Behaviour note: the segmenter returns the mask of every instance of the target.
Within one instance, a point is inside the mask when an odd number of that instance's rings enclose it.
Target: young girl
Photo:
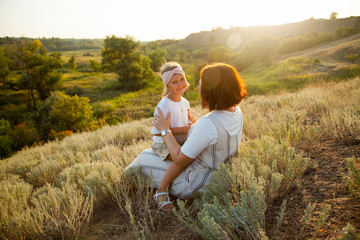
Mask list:
[[[187,137],[187,134],[192,124],[196,122],[190,111],[190,104],[186,99],[182,97],[189,85],[189,84],[186,80],[184,72],[179,64],[175,62],[166,62],[161,69],[162,78],[165,87],[163,97],[155,109],[154,116],[158,114],[158,108],[165,117],[170,113],[170,129],[167,129],[160,132],[154,126],[151,132],[154,135],[152,147],[154,153],[158,154],[162,160],[172,160],[167,147],[163,139],[166,134],[171,131],[179,144],[183,145]],[[174,207],[168,196],[168,192],[164,191],[158,192],[157,190],[154,199],[161,209],[167,211],[171,211]],[[169,176],[174,178],[180,174],[183,169],[177,169],[166,170],[167,178],[163,179],[164,185],[167,184]]]
[[[189,101],[182,97],[189,85],[189,84],[186,80],[184,72],[179,64],[175,62],[167,62],[162,66],[161,71],[164,87],[163,97],[156,107],[154,114],[158,115],[158,107],[166,117],[169,112],[171,115],[171,129],[165,130],[163,133],[159,132],[154,126],[151,132],[154,135],[152,147],[153,151],[160,156],[163,160],[167,159],[171,160],[167,147],[163,140],[163,136],[171,130],[180,146],[185,142],[188,130],[190,129],[191,124],[195,123],[195,120],[191,114]]]

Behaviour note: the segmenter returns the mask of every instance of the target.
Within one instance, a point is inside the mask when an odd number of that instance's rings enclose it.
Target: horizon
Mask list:
[[[158,0],[156,3],[144,0],[126,1],[120,2],[113,0],[98,1],[94,0],[79,0],[75,1],[65,0],[60,3],[53,0],[35,0],[31,1],[21,0],[0,0],[0,37],[54,38],[73,39],[103,39],[107,36],[131,36],[135,39],[143,42],[166,39],[183,39],[193,33],[204,31],[210,31],[219,27],[226,29],[240,27],[273,26],[304,21],[312,18],[317,19],[329,19],[331,12],[338,12],[337,18],[347,18],[353,16],[360,16],[360,1],[354,0],[345,0],[340,3],[333,0],[329,1],[321,0],[317,1],[305,0],[298,4],[284,0],[275,0],[271,2],[259,0],[243,4],[236,0],[224,0],[221,5],[216,1],[209,1],[201,0],[197,1],[185,0],[180,4],[169,5],[166,0]]]
[[[6,38],[4,37],[15,38],[19,38],[38,39],[49,39],[53,38],[66,39],[73,39],[80,40],[84,39],[95,40],[102,40],[106,38],[107,36],[111,36],[113,35],[117,37],[125,37],[125,34],[124,36],[120,36],[112,34],[109,34],[102,38],[94,38],[78,37],[80,38],[72,37],[56,37],[52,36],[46,37],[45,36],[41,37],[18,36],[0,36],[0,38]],[[226,28],[219,26],[217,28],[221,28],[227,30],[229,30],[233,28],[249,28],[264,27],[279,26],[288,24],[297,23],[309,20],[311,19],[305,19],[297,22],[292,22],[280,24],[270,25],[265,25],[243,26],[232,26],[228,28]],[[142,42],[148,42],[160,40],[180,40],[184,39],[190,35],[196,33],[211,31],[216,28],[214,26],[213,29],[207,30],[201,30],[197,32],[193,32],[188,34],[188,35],[183,38],[175,39],[174,38],[147,40],[142,41],[140,40],[135,38],[135,40],[138,40]],[[328,20],[330,19],[322,18],[314,18],[314,20]],[[348,16],[350,17],[340,18],[336,18],[339,19],[344,19],[354,17],[360,17],[360,16]],[[129,35],[127,36],[134,37],[130,35]]]

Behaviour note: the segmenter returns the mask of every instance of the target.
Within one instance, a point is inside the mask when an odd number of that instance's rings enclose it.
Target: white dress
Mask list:
[[[179,198],[185,198],[190,196],[203,189],[205,185],[209,182],[213,172],[217,169],[220,162],[224,162],[230,157],[236,154],[240,143],[243,123],[242,113],[239,107],[236,107],[235,112],[221,111],[213,111],[199,119],[191,128],[188,134],[188,138],[184,145],[181,147],[181,151],[187,156],[194,159],[189,165],[173,182],[169,189],[170,194]],[[171,160],[163,160],[150,149],[145,149],[124,171],[134,168],[140,168],[142,174],[152,179],[153,188],[158,188],[167,169],[171,165]]]

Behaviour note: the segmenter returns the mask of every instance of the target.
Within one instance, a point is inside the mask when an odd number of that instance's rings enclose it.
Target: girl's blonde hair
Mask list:
[[[172,62],[167,62],[160,68],[161,74],[161,75],[165,72],[170,71],[177,67],[181,67],[181,65],[179,63],[171,61]]]
[[[176,68],[176,67],[180,67],[181,69],[181,65],[179,63],[172,61],[168,62],[166,62],[160,69],[161,75],[166,72],[169,71],[170,71]],[[162,96],[162,97],[166,96],[169,92],[166,86],[164,86],[164,90]],[[188,85],[189,87],[189,84]]]

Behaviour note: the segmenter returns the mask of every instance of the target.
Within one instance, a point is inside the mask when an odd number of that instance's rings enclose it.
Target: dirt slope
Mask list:
[[[348,158],[353,156],[360,157],[360,145],[347,146],[339,143],[328,140],[322,140],[314,145],[304,146],[300,148],[311,158],[313,165],[308,169],[303,178],[299,180],[298,185],[286,198],[287,202],[286,214],[282,224],[278,230],[275,229],[277,216],[280,208],[281,200],[276,201],[269,209],[267,213],[267,232],[271,239],[307,239],[315,237],[318,239],[335,239],[339,237],[341,229],[349,223],[353,225],[359,232],[360,228],[360,199],[357,199],[350,194],[343,180],[343,175],[347,173],[345,158]],[[329,204],[331,208],[327,222],[317,233],[314,228],[310,226],[306,226],[303,221],[304,213],[306,206],[310,203],[316,203],[315,213],[314,216],[317,217],[321,208],[325,204]]]

